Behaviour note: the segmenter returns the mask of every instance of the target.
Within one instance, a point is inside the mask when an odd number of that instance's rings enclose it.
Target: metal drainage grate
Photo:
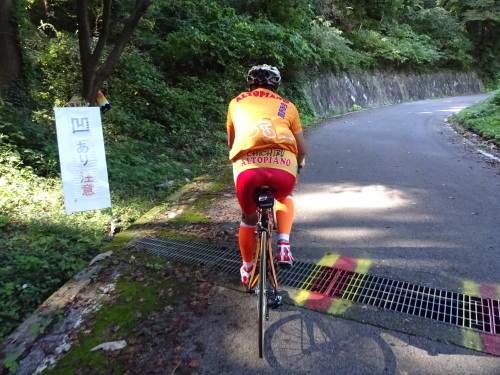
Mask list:
[[[442,290],[394,280],[386,278],[362,274],[329,267],[318,266],[314,267],[299,262],[288,271],[284,271],[279,280],[282,284],[306,290],[331,297],[337,297],[425,318],[495,334],[500,334],[500,322],[499,301]]]
[[[230,271],[239,270],[241,263],[241,257],[239,252],[224,250],[218,247],[212,246],[205,244],[192,242],[165,237],[151,237],[149,236],[136,239],[131,242],[130,246],[143,250],[151,254],[165,257],[169,259],[210,268],[215,267],[224,271]]]
[[[340,298],[451,324],[494,334],[500,334],[500,301],[432,288],[375,276],[348,271],[330,267],[296,261],[290,269],[278,268],[278,280],[281,285],[300,289],[332,297]],[[133,245],[151,254],[163,256],[170,259],[203,266],[210,268],[214,267],[227,272],[237,273],[241,264],[241,259],[238,251],[222,249],[218,247],[169,238],[151,237],[144,237],[134,240]]]

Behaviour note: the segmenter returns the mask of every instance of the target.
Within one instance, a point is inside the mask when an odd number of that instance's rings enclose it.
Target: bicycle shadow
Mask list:
[[[375,327],[344,320],[312,310],[286,304],[281,309],[270,314],[270,324],[266,332],[266,358],[269,366],[280,373],[284,372],[297,374],[308,373],[331,373],[334,369],[336,374],[396,374],[397,360],[393,350],[393,345],[398,345],[397,341],[385,336]],[[285,301],[288,296],[283,296]]]

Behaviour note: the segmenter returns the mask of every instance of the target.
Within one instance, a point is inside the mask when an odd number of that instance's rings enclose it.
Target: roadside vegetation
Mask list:
[[[451,116],[451,121],[457,123],[465,130],[481,136],[483,140],[499,147],[500,147],[500,90],[496,90],[488,99],[467,108],[458,113]]]
[[[164,203],[167,197],[187,182],[226,162],[225,117],[228,100],[246,89],[245,74],[251,65],[265,63],[279,66],[284,78],[280,94],[297,104],[305,125],[315,120],[314,112],[303,88],[303,82],[326,72],[387,70],[413,72],[433,72],[440,69],[460,71],[476,69],[490,88],[496,88],[495,74],[500,66],[498,54],[500,25],[494,2],[411,0],[355,1],[337,0],[271,0],[153,1],[112,73],[101,88],[113,108],[102,117],[113,209],[65,215],[60,177],[53,108],[63,106],[81,90],[80,55],[73,0],[14,0],[12,6],[16,42],[21,55],[21,75],[6,87],[0,100],[0,236],[0,341],[4,338],[51,294],[83,267],[115,236],[153,207]],[[498,92],[483,106],[460,121],[498,142]],[[109,34],[112,42],[132,0],[126,0],[113,7],[116,28]],[[91,16],[98,32],[101,1],[91,1]],[[482,124],[471,119],[486,118]]]

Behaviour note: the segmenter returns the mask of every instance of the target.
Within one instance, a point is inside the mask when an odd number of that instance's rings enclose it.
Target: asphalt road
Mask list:
[[[493,285],[500,285],[500,159],[491,159],[478,152],[476,147],[467,143],[444,122],[447,116],[486,97],[483,95],[470,96],[412,102],[363,111],[326,121],[306,134],[309,152],[296,192],[296,224],[292,239],[294,253],[300,260],[317,262],[327,253],[364,261],[366,272],[399,280],[457,291],[461,290],[465,282]]]
[[[490,297],[500,300],[500,159],[490,158],[479,152],[477,147],[453,131],[444,121],[450,114],[483,99],[485,94],[407,103],[362,111],[327,120],[306,132],[309,154],[295,194],[296,218],[291,239],[293,253],[297,260],[323,264],[445,290],[475,294],[490,293]],[[265,360],[258,359],[256,322],[251,318],[256,312],[256,300],[225,290],[213,303],[211,318],[195,326],[193,331],[214,345],[209,354],[203,358],[204,367],[201,373],[214,374],[310,374],[369,375],[386,374],[409,375],[500,374],[500,336],[486,338],[476,331],[363,304],[329,300],[325,310],[325,300],[297,290],[288,289],[289,297],[308,309],[287,304],[280,312],[271,311]],[[497,356],[483,353],[487,339],[490,343]],[[213,330],[211,326],[220,326],[222,320],[229,329]]]

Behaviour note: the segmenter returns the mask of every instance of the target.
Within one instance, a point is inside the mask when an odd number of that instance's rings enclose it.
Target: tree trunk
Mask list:
[[[0,3],[0,51],[3,51],[0,54],[0,95],[3,99],[5,97],[6,89],[19,75],[21,67],[21,59],[19,49],[16,40],[13,23],[11,22],[12,0],[2,0]]]

